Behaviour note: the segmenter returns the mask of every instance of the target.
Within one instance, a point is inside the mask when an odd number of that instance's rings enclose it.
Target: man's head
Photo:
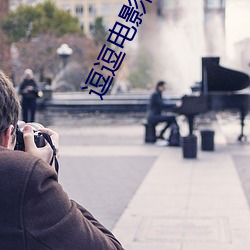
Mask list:
[[[159,81],[156,86],[156,90],[161,91],[159,92],[163,92],[166,88],[166,82],[162,81]]]
[[[7,148],[13,149],[15,145],[15,132],[17,124],[20,108],[19,98],[18,97],[12,83],[6,75],[1,71],[0,72],[0,146],[3,146]]]
[[[24,77],[27,79],[33,79],[33,71],[30,69],[26,69],[24,72]]]

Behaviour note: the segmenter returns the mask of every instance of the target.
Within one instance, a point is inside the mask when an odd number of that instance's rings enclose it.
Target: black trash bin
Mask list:
[[[183,157],[186,158],[196,158],[197,156],[197,137],[194,135],[190,135],[186,137],[182,137],[182,143]]]
[[[146,122],[143,124],[145,127],[145,139],[144,137],[145,143],[155,143],[156,141],[156,125],[151,123]]]
[[[204,151],[214,151],[214,133],[215,135],[214,131],[210,130],[204,130],[200,132],[201,134],[201,149]]]

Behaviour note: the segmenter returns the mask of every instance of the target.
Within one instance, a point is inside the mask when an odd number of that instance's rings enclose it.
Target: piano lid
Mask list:
[[[250,84],[250,80],[249,75],[246,74],[242,72],[226,68],[219,65],[219,62],[220,58],[218,57],[203,57],[202,60],[202,80],[201,84],[202,90],[205,93],[212,91],[225,91],[223,92],[232,91],[236,91],[241,90],[247,88]]]

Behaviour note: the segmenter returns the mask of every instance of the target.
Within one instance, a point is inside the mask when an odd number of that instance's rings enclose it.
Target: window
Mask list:
[[[82,32],[83,30],[84,32],[84,23],[82,22],[81,21],[79,25]]]
[[[110,16],[110,4],[106,3],[101,5],[102,16]]]
[[[123,5],[124,4],[118,3],[116,3],[115,6],[115,15],[117,16],[119,13]]]
[[[94,32],[95,26],[95,24],[93,23],[89,23],[89,30],[90,32]]]
[[[67,12],[70,13],[71,11],[71,7],[69,5],[65,5],[63,9]]]
[[[96,12],[96,9],[94,4],[89,4],[89,16],[95,16]]]
[[[224,8],[225,6],[225,0],[205,0],[205,4],[206,8],[211,9],[217,9]]]
[[[83,5],[76,5],[75,12],[77,16],[82,16],[83,15],[83,11],[84,11]]]
[[[167,10],[174,10],[178,8],[178,1],[174,0],[170,0],[168,1],[164,1],[166,2],[160,1],[158,1],[157,4],[157,8],[159,9],[163,8],[164,4],[165,5]]]

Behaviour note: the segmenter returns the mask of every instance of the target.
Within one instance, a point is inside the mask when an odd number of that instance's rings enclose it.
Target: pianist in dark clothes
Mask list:
[[[165,127],[161,130],[160,134],[157,137],[157,139],[165,139],[164,136],[165,131],[173,124],[177,124],[175,117],[176,116],[170,115],[163,115],[161,111],[165,108],[169,108],[169,106],[163,102],[162,98],[162,94],[166,89],[166,82],[162,81],[159,81],[156,85],[155,91],[153,93],[150,98],[147,109],[147,119],[148,123],[151,123],[156,125],[163,122],[166,123]]]

